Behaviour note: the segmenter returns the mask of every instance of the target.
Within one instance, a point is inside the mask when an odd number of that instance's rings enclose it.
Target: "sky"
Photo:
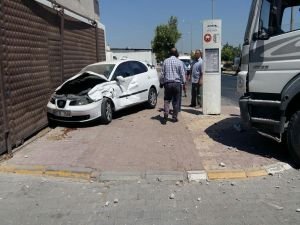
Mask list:
[[[161,24],[166,24],[171,16],[176,16],[178,20],[178,28],[182,35],[182,39],[179,40],[176,45],[179,51],[189,52],[193,49],[202,49],[202,21],[208,19],[212,19],[212,10],[215,19],[222,19],[222,44],[228,43],[234,46],[238,46],[243,43],[244,34],[247,23],[248,15],[250,10],[251,0],[100,0],[100,22],[105,25],[106,33],[106,40],[108,45],[112,48],[151,48],[151,42],[154,37],[155,28]],[[215,3],[212,8],[212,1]]]

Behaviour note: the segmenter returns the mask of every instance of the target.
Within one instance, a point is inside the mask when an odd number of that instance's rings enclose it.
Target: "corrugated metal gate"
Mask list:
[[[5,138],[5,122],[7,122],[8,134],[8,143],[12,146],[16,146],[23,142],[25,138],[39,130],[47,124],[46,111],[46,106],[50,93],[64,80],[75,74],[83,67],[88,64],[96,62],[99,59],[105,60],[105,56],[102,51],[105,53],[104,40],[104,36],[100,36],[97,28],[68,16],[64,16],[63,12],[59,12],[42,5],[34,1],[22,0],[0,0],[0,10],[1,14],[0,21],[2,25],[1,34],[1,58],[0,82],[0,153],[7,150]],[[99,46],[99,41],[103,46],[97,48],[103,50],[98,52],[96,46]]]
[[[5,121],[6,121],[5,117],[5,113],[4,94],[4,87],[3,72],[1,63],[2,59],[2,43],[3,31],[2,27],[3,25],[2,21],[3,16],[2,11],[2,0],[0,0],[0,154],[6,151],[5,134],[6,127],[5,126]]]

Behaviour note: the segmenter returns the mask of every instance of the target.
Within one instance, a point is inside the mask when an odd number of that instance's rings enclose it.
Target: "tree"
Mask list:
[[[162,61],[169,56],[168,55],[168,54],[171,48],[175,47],[175,45],[180,38],[181,37],[181,33],[179,32],[177,27],[178,23],[177,18],[173,16],[171,16],[168,22],[168,24],[162,24],[156,27],[154,40],[152,42],[152,47],[153,51],[156,55],[157,61]]]
[[[234,47],[230,45],[227,43],[223,46],[222,51],[222,56],[221,54],[222,61],[233,61],[235,57],[240,56],[241,52],[241,48],[240,44],[239,47]]]

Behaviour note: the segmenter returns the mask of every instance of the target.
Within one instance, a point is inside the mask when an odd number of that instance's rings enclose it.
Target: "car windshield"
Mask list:
[[[95,64],[97,65],[93,64],[95,65],[90,65],[84,68],[81,72],[90,71],[98,74],[103,75],[108,79],[112,71],[115,66],[115,64]]]

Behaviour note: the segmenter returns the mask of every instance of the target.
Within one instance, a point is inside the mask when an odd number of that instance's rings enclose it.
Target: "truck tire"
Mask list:
[[[112,117],[113,109],[112,104],[110,100],[106,98],[104,98],[102,102],[101,109],[101,120],[104,124],[108,124],[112,121]]]
[[[287,142],[289,151],[293,158],[293,161],[297,164],[295,165],[300,166],[300,111],[297,111],[297,112],[293,114],[290,120],[287,132]]]

